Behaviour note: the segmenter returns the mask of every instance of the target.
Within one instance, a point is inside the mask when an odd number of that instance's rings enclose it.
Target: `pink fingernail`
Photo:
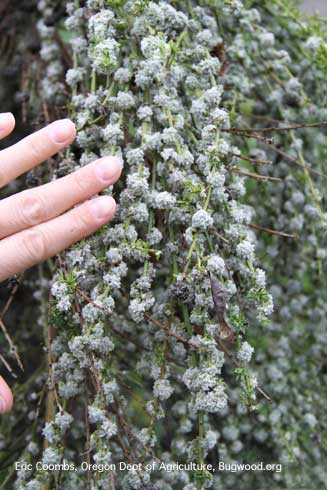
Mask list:
[[[103,220],[108,219],[112,216],[113,216],[115,208],[115,202],[112,197],[107,196],[104,196],[91,200],[90,204],[90,208],[93,215],[97,220]]]
[[[102,159],[96,164],[95,171],[97,177],[101,180],[105,182],[111,181],[113,177],[115,177],[122,167],[121,160],[115,157],[107,157]]]
[[[13,119],[13,114],[9,112],[5,113],[1,113],[0,116],[0,131],[7,129],[8,125]]]
[[[5,401],[0,397],[0,413],[5,413],[7,409],[7,406]]]
[[[59,144],[63,144],[71,140],[74,133],[75,135],[75,126],[73,122],[68,119],[62,119],[55,122],[48,126],[49,134],[54,143]]]

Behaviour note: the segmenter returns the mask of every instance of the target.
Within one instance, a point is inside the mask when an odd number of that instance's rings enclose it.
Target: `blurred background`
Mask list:
[[[304,11],[310,14],[317,12],[318,12],[323,15],[327,15],[327,1],[325,0],[303,0],[303,7]]]

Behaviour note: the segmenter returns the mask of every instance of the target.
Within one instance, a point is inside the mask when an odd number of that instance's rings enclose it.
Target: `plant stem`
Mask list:
[[[96,73],[95,69],[92,70],[91,81],[91,92],[93,95],[96,91],[96,86],[97,82]]]

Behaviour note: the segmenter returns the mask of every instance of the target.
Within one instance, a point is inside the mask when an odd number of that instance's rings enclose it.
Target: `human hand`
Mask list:
[[[117,181],[121,172],[120,160],[112,156],[99,159],[67,176],[41,186],[21,192],[0,201],[0,282],[52,256],[95,231],[114,217],[116,204],[111,196],[101,196],[83,203],[73,209],[69,209],[88,199]],[[0,151],[0,188],[8,184],[11,180],[28,171],[66,147],[74,140],[76,133],[74,125],[71,121],[65,119],[57,121],[27,137],[12,146]],[[0,376],[0,413],[11,411],[13,397],[10,388]],[[14,130],[15,120],[11,113],[0,114],[0,139],[5,138]]]

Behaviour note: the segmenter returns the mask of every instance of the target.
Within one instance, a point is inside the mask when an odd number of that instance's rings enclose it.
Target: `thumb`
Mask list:
[[[13,405],[13,396],[11,391],[9,387],[2,377],[0,375],[0,413],[6,413],[10,411]]]

